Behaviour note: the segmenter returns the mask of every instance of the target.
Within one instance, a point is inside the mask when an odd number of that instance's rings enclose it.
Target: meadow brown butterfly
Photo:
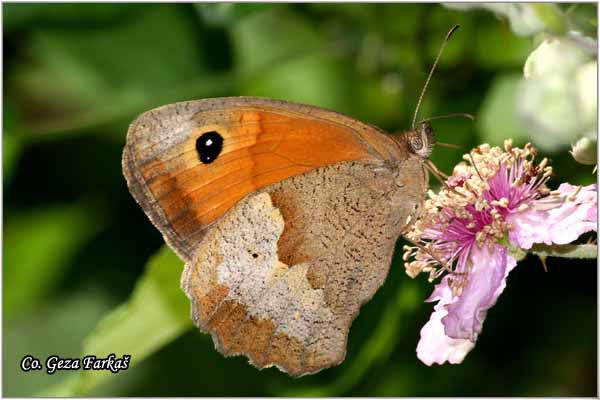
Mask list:
[[[186,262],[181,284],[192,303],[192,317],[200,329],[211,334],[218,350],[226,356],[245,354],[252,364],[260,368],[274,366],[293,376],[309,374],[340,363],[345,357],[348,331],[361,306],[371,298],[386,278],[397,239],[417,215],[429,183],[425,163],[434,143],[433,131],[427,121],[402,134],[390,135],[379,129],[338,113],[311,106],[282,101],[249,97],[230,97],[175,103],[146,112],[133,122],[129,129],[123,156],[123,169],[130,191],[170,246]]]

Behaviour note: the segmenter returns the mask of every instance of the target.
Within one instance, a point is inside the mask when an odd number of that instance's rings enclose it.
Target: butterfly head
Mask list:
[[[410,151],[424,159],[427,159],[432,153],[435,142],[435,137],[433,129],[429,121],[422,121],[416,129],[411,130],[405,133],[406,142]]]

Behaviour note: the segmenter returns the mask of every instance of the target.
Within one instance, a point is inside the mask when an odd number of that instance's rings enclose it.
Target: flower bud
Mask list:
[[[579,139],[576,144],[572,146],[570,153],[577,162],[582,164],[589,165],[593,165],[597,163],[597,147],[596,149],[597,142],[586,137]]]

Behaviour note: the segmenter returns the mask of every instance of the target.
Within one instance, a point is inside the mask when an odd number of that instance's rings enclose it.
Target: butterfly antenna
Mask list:
[[[464,150],[464,148],[460,146],[453,144],[442,142],[436,141],[436,146],[438,146],[455,149],[460,150]]]
[[[438,119],[443,119],[457,117],[464,117],[474,122],[475,118],[472,114],[466,113],[450,113],[448,114],[430,117],[423,120],[421,120],[421,122],[425,122]]]
[[[433,65],[427,78],[418,100],[411,127],[414,129],[419,110],[421,104],[425,93],[431,78],[440,58],[443,51],[452,34],[461,26],[457,24],[452,27],[447,34],[441,46]]]

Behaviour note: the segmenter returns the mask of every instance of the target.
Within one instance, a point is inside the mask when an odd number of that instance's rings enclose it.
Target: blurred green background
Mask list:
[[[462,24],[448,45],[422,105],[422,116],[468,111],[477,117],[475,123],[459,118],[433,121],[439,140],[469,148],[484,141],[495,145],[512,136],[521,144],[528,139],[515,114],[515,94],[525,60],[535,46],[535,38],[514,35],[507,21],[485,10],[459,11],[433,4],[134,4],[4,4],[3,181],[4,222],[3,231],[3,392],[4,396],[57,395],[148,396],[298,396],[595,396],[597,392],[596,261],[548,260],[549,273],[533,255],[522,261],[509,278],[507,289],[489,314],[477,345],[462,364],[426,367],[415,356],[420,327],[427,321],[433,305],[422,303],[432,289],[425,279],[410,280],[404,273],[399,251],[385,285],[364,308],[350,331],[347,360],[339,366],[296,381],[273,369],[258,371],[240,357],[226,359],[215,351],[210,337],[197,331],[189,319],[189,303],[178,287],[182,264],[166,248],[157,253],[164,242],[130,195],[121,172],[121,154],[128,124],[141,112],[170,102],[219,96],[250,95],[297,101],[330,108],[392,131],[408,127],[420,91],[442,39],[453,24]],[[50,353],[69,358],[91,353],[103,357],[112,352],[132,354],[134,366],[117,374],[63,371],[52,374],[19,371],[21,357],[30,353],[43,361]],[[591,168],[575,163],[565,149],[551,156],[556,174],[553,185],[566,181],[588,185],[595,180]],[[582,22],[595,38],[596,5],[562,6],[557,9]],[[463,152],[437,147],[432,158],[439,168],[449,172]]]

